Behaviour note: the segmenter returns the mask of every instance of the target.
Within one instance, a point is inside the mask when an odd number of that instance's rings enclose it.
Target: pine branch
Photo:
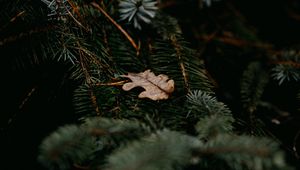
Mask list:
[[[229,120],[231,116],[231,112],[225,104],[221,102],[217,101],[218,100],[214,97],[213,97],[208,93],[204,92],[200,90],[196,90],[187,95],[187,103],[186,105],[189,110],[190,114],[191,112],[193,113],[195,117],[201,117],[209,115],[218,115],[229,116]]]
[[[172,75],[169,77],[174,80],[176,85],[176,89],[180,94],[196,89],[200,89],[212,93],[212,84],[205,73],[205,70],[203,64],[200,59],[197,58],[194,50],[188,47],[188,44],[177,34],[176,40],[176,44],[171,40],[163,40],[159,39],[154,42],[153,49],[153,54],[150,55],[150,65],[154,71],[168,75]],[[194,62],[188,62],[192,60]]]
[[[217,135],[215,139],[212,139],[206,143],[204,147],[197,151],[196,150],[196,155],[200,155],[201,157],[212,156],[226,161],[227,165],[228,165],[233,169],[251,169],[255,170],[268,169],[289,169],[292,167],[287,166],[284,161],[284,155],[279,149],[278,151],[278,146],[274,143],[267,139],[261,138],[257,138],[246,136]]]
[[[198,169],[251,169],[255,170],[270,169],[289,169],[284,160],[284,156],[279,146],[264,138],[241,135],[234,135],[233,125],[235,121],[229,108],[214,96],[212,79],[205,68],[204,62],[184,39],[177,20],[162,11],[157,12],[154,18],[145,18],[144,14],[153,15],[148,11],[141,11],[145,8],[156,10],[156,1],[149,0],[124,1],[122,12],[117,8],[119,1],[104,0],[97,2],[88,2],[80,0],[42,0],[47,4],[52,2],[57,4],[43,8],[31,1],[19,1],[2,0],[0,7],[4,12],[0,14],[1,25],[0,30],[0,47],[1,53],[8,57],[21,55],[20,64],[47,59],[53,59],[57,62],[65,63],[72,77],[79,86],[74,92],[74,108],[83,123],[79,125],[68,125],[61,127],[44,139],[40,147],[40,153],[38,160],[49,169],[89,169],[126,170],[143,169],[147,170]],[[175,81],[175,91],[164,101],[155,101],[140,99],[135,97],[141,92],[137,87],[128,94],[119,87],[128,81],[119,78],[130,72],[141,72],[149,69],[158,74],[165,74]],[[241,98],[249,116],[250,122],[247,126],[255,127],[257,122],[255,112],[268,80],[269,75],[264,65],[257,62],[250,64],[244,73],[241,84]],[[243,47],[241,51],[249,48],[262,49],[273,54],[277,54],[271,44],[261,43],[256,36],[238,21],[234,21],[237,36],[226,36],[227,29],[215,31],[212,35],[199,37],[208,41],[216,40],[223,45],[229,44],[235,47]],[[269,64],[274,65],[273,76],[280,84],[288,80],[299,80],[299,51],[286,54],[280,54],[282,58],[270,58]],[[147,23],[149,27],[137,31],[121,25],[115,20],[121,14],[131,20],[134,15],[142,14],[138,18]],[[20,110],[26,104],[36,89],[32,90],[20,105]],[[162,4],[185,4],[184,0],[178,0]],[[46,17],[45,8],[50,8],[52,17]],[[146,125],[142,121],[151,124],[152,129]],[[30,61],[23,57],[28,54]],[[225,34],[218,36],[219,31]],[[299,140],[297,135],[294,143]],[[211,1],[206,1],[208,7]],[[191,4],[203,3],[199,1]],[[132,12],[129,18],[128,11]],[[139,24],[140,20],[133,23]],[[109,118],[98,118],[104,116]],[[198,136],[187,135],[193,134]]]
[[[137,139],[150,133],[150,129],[145,125],[135,121],[121,120],[114,120],[95,118],[85,119],[85,123],[80,126],[72,125],[68,125],[61,127],[56,131],[45,138],[40,147],[40,153],[38,160],[46,167],[50,169],[69,169],[75,165],[82,167],[87,167],[91,168],[94,166],[94,162],[93,158],[98,157],[104,160],[105,153],[109,153],[116,147],[129,141]]]
[[[253,113],[256,109],[256,107],[264,91],[264,88],[268,82],[269,75],[268,74],[263,68],[261,64],[257,62],[254,62],[249,64],[247,69],[244,71],[243,76],[241,82],[241,98],[244,104],[244,106],[247,110],[252,118],[249,119],[253,119]]]
[[[50,169],[70,169],[74,163],[80,164],[84,162],[89,156],[91,156],[94,151],[97,147],[96,143],[95,138],[91,138],[88,133],[86,133],[83,129],[78,127],[74,125],[69,125],[60,128],[55,132],[50,135],[44,140],[40,146],[41,153],[38,158],[39,162],[40,162],[46,167]]]
[[[137,55],[139,55],[139,48],[138,46],[127,32],[109,16],[110,15],[106,13],[97,3],[93,2],[90,4],[93,6],[97,9],[109,19],[112,23],[114,25],[120,30],[129,41],[136,50]]]
[[[155,17],[152,22],[152,24],[155,29],[160,36],[162,36],[163,39],[166,40],[171,37],[174,36],[181,34],[182,34],[182,32],[177,20],[174,18],[168,15],[167,15],[161,11],[158,11]]]
[[[283,82],[294,80],[295,81],[299,81],[300,79],[300,59],[299,61],[300,56],[300,52],[296,50],[292,49],[290,50],[285,50],[281,52],[278,56],[275,56],[276,59],[271,60],[270,64],[274,64],[274,66],[271,71],[272,71],[272,78],[280,82],[278,82],[280,86]]]
[[[211,116],[206,116],[200,119],[196,125],[195,127],[199,138],[201,139],[205,139],[205,140],[213,138],[219,134],[228,134],[233,133],[233,127],[232,122],[233,124],[234,120],[233,118],[229,116],[219,115],[209,115]]]
[[[166,170],[181,169],[190,163],[192,157],[191,150],[201,147],[201,142],[194,138],[189,136],[183,135],[179,133],[166,130],[163,130],[145,138],[140,141],[134,142],[125,147],[121,148],[117,150],[108,157],[107,166],[106,164],[105,169],[114,170],[132,170],[147,169]]]
[[[217,101],[217,99],[209,94],[200,90],[195,90],[187,95],[187,100],[185,104],[185,107],[187,111],[186,116],[191,122],[192,124],[196,124],[195,128],[199,138],[204,139],[208,139],[213,137],[217,135],[217,134],[230,133],[232,132],[234,119],[232,116],[231,112],[224,103]]]
[[[265,89],[264,89],[267,84],[269,80],[269,76],[268,74],[264,69],[261,63],[257,62],[253,62],[248,65],[248,66],[246,70],[244,71],[243,76],[241,82],[241,91],[240,89],[241,97],[241,101],[243,102],[243,106],[245,110],[247,122],[248,122],[246,126],[249,128],[251,134],[254,134],[258,132],[258,134],[264,134],[264,132],[262,129],[263,125],[264,126],[262,121],[258,120],[255,115],[255,112]]]
[[[119,32],[114,29],[113,29],[109,32],[107,32],[107,36],[108,44],[107,46],[111,53],[111,54],[108,53],[111,59],[116,65],[117,71],[116,69],[116,74],[126,74],[129,72],[139,72],[143,71],[147,68],[146,67],[142,60],[144,58],[140,57],[136,57],[136,54],[134,50],[128,41],[124,41],[123,36],[118,33]]]
[[[81,85],[74,91],[73,100],[74,110],[76,114],[80,117],[86,117],[94,115],[96,115],[100,112],[101,114],[101,110],[100,109],[98,113],[96,110],[91,99],[90,90],[92,90],[89,86],[85,85]]]
[[[186,70],[185,66],[183,62],[182,55],[182,49],[180,45],[179,45],[177,41],[176,36],[172,36],[171,38],[171,42],[174,47],[174,48],[176,52],[176,56],[178,57],[178,62],[179,60],[180,67],[182,74],[184,82],[185,88],[188,91],[186,92],[190,92],[190,90],[188,82],[188,74]]]

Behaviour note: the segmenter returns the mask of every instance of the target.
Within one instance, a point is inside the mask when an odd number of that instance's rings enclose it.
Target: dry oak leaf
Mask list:
[[[139,86],[145,89],[145,91],[141,92],[138,97],[141,98],[149,98],[152,100],[157,100],[168,99],[170,94],[174,91],[174,80],[169,79],[167,75],[161,74],[157,76],[152,72],[150,70],[146,70],[146,71],[139,73],[128,73],[128,75],[120,75],[123,77],[130,78],[132,82],[125,83],[122,87],[123,90],[128,91],[134,88]]]

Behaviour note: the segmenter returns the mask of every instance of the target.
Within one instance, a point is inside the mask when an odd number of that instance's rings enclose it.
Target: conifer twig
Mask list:
[[[80,8],[76,6],[71,0],[67,0],[70,5],[72,8],[73,12],[77,14],[78,17],[82,20],[83,20],[82,15],[81,17],[80,13],[78,9]],[[69,15],[79,26],[83,28],[88,32],[90,31],[89,29],[84,26],[83,25],[83,24],[78,21],[66,7],[65,8]]]
[[[82,17],[79,11],[79,7],[75,5],[76,4],[71,1],[72,0],[67,0],[70,5],[75,13],[76,13],[81,19]]]
[[[68,13],[71,18],[81,27],[88,32],[89,32],[89,29],[84,26],[82,26],[84,25],[80,23],[72,14],[68,9],[67,11]]]
[[[124,81],[115,82],[107,83],[98,83],[94,85],[96,86],[121,86],[125,83],[129,81],[128,80],[124,80]]]
[[[26,11],[24,10],[20,12],[18,14],[9,20],[11,21],[9,22],[14,22],[16,19],[24,14],[25,14]]]
[[[30,91],[22,101],[18,107],[19,110],[23,109],[25,105],[36,90],[37,87],[33,87]],[[10,125],[14,120],[17,116],[17,113],[14,113],[9,119],[7,122],[7,127],[11,126]]]
[[[1,26],[0,29],[1,30],[8,26],[11,22],[12,23],[18,18],[25,14],[27,12],[24,10],[20,12],[10,19],[8,23]]]
[[[112,23],[114,25],[122,32],[132,45],[136,50],[138,55],[139,52],[139,48],[138,46],[127,32],[116,22],[106,13],[107,12],[103,10],[97,3],[93,2],[90,4],[95,7],[97,9],[109,19]]]
[[[80,64],[85,76],[87,83],[88,84],[89,84],[90,95],[92,104],[95,109],[95,110],[97,114],[97,115],[101,115],[100,110],[97,104],[97,98],[94,93],[92,89],[91,88],[91,77],[86,67],[84,61],[85,63],[83,56],[83,50],[82,50],[79,42],[77,42],[77,43],[79,47],[78,51],[79,49]]]
[[[292,61],[273,61],[275,62],[271,62],[271,64],[275,64],[288,65],[296,68],[300,68],[300,63]]]
[[[92,89],[90,89],[90,94],[93,107],[94,107],[97,114],[97,116],[98,116],[102,115],[98,106],[97,102],[97,98]]]
[[[176,51],[176,54],[178,58],[180,64],[180,68],[182,73],[183,78],[186,90],[188,91],[186,92],[190,92],[190,90],[188,80],[188,74],[185,67],[184,62],[182,59],[182,49],[180,45],[179,45],[176,37],[174,36],[171,37],[171,42],[174,47]]]
[[[36,87],[33,87],[30,92],[29,92],[25,98],[21,103],[19,106],[19,109],[22,109],[26,103],[27,103],[29,99],[36,90]]]

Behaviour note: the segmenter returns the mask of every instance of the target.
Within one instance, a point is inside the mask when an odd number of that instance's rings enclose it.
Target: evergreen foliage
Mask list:
[[[298,50],[287,50],[282,52],[282,55],[278,56],[280,57],[279,61],[277,61],[275,65],[272,69],[272,75],[273,79],[277,80],[279,84],[280,85],[286,81],[294,81],[298,82],[300,79],[300,69],[299,65],[300,61],[299,62],[300,55]]]
[[[299,50],[288,50],[278,54],[268,48],[264,54],[264,60],[253,59],[244,63],[246,67],[242,69],[240,77],[239,95],[241,102],[241,109],[232,109],[218,94],[218,83],[210,74],[207,67],[210,63],[199,49],[195,49],[185,37],[177,19],[166,12],[163,7],[165,1],[147,0],[104,0],[100,1],[68,0],[14,1],[0,0],[0,10],[6,12],[0,13],[0,52],[7,58],[14,56],[16,65],[22,69],[51,62],[62,63],[68,69],[67,76],[76,86],[72,97],[73,107],[78,121],[59,127],[40,142],[38,162],[46,168],[56,170],[80,169],[103,170],[156,170],[229,169],[240,170],[295,169],[286,162],[286,155],[278,141],[272,135],[252,133],[264,128],[263,119],[258,115],[260,107],[264,107],[265,92],[273,79],[280,85],[290,81],[300,82]],[[164,74],[175,82],[175,89],[166,100],[154,100],[137,98],[142,89],[137,87],[129,91],[123,91],[122,86],[129,81],[124,75],[131,73],[140,73],[149,69],[157,75]],[[238,35],[230,35],[211,42],[216,48],[216,55],[221,51],[230,53],[236,48],[225,45],[225,41],[238,46],[239,42],[226,40],[226,38],[239,38],[245,36],[245,40],[257,44],[249,49],[240,49],[240,53],[250,51],[261,46],[258,41],[239,20],[235,20],[231,29],[235,29]],[[208,0],[202,0],[208,7],[214,5]],[[245,126],[251,129],[251,133],[245,130]],[[218,36],[217,32],[210,37]]]

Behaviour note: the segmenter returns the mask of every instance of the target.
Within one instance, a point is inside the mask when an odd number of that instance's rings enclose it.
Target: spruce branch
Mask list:
[[[139,169],[148,170],[164,170],[183,169],[183,167],[189,165],[192,159],[192,150],[201,147],[201,142],[193,137],[178,133],[167,130],[163,130],[144,138],[139,141],[134,142],[117,150],[108,157],[107,164],[104,169],[111,170],[141,170]]]
[[[161,11],[157,11],[157,13],[151,24],[155,29],[158,33],[160,35],[161,35],[164,40],[166,40],[173,36],[182,34],[182,31],[179,25],[177,20],[173,17],[166,14]]]
[[[81,117],[86,117],[99,114],[99,112],[97,112],[97,108],[94,107],[93,101],[91,98],[91,87],[85,84],[78,87],[74,92],[73,98],[74,108],[75,113]],[[94,92],[93,95],[95,95]],[[98,105],[97,107],[99,107]]]
[[[75,169],[128,170],[143,169],[148,170],[211,169],[249,169],[257,170],[268,169],[281,170],[288,169],[284,161],[284,156],[279,147],[270,140],[258,137],[254,138],[246,135],[234,135],[233,127],[234,119],[230,109],[223,103],[217,100],[212,90],[214,83],[204,66],[204,62],[201,57],[184,39],[179,25],[176,19],[159,10],[155,15],[151,9],[156,10],[156,1],[150,0],[125,0],[125,8],[118,11],[118,1],[112,0],[106,0],[87,2],[80,0],[43,0],[51,10],[51,14],[63,19],[63,23],[53,19],[51,25],[38,26],[38,31],[36,25],[46,21],[43,9],[39,10],[32,1],[16,1],[5,0],[0,4],[5,4],[2,9],[9,7],[7,13],[3,12],[0,17],[4,19],[4,26],[0,27],[1,34],[0,47],[3,53],[9,52],[8,57],[17,55],[24,56],[24,52],[35,60],[42,56],[51,56],[58,61],[65,63],[71,73],[72,78],[78,81],[79,86],[74,92],[73,100],[75,112],[80,114],[81,125],[68,125],[61,127],[44,139],[40,146],[39,161],[50,169]],[[120,79],[121,75],[131,72],[137,73],[149,69],[156,73],[168,75],[175,83],[176,87],[169,100],[163,101],[140,100],[136,97],[139,93],[138,89],[126,93],[119,87],[129,83]],[[260,99],[269,76],[265,66],[270,66],[255,63],[251,63],[243,75],[241,86],[241,94],[245,109],[250,116],[250,126],[254,128],[256,107],[262,105]],[[222,43],[217,49],[227,44],[231,45],[228,51],[242,47],[242,50],[255,49],[277,54],[271,44],[249,40],[226,35],[227,27],[224,31],[219,24],[220,29],[208,36],[200,37],[208,41],[215,40]],[[267,63],[275,66],[273,72],[279,82],[294,79],[300,80],[298,55],[291,53],[295,58],[278,58]],[[114,19],[113,15],[121,13],[125,19],[128,11],[142,22],[151,23],[149,28],[136,32],[130,26],[127,30]],[[18,107],[22,109],[36,91],[34,87]],[[148,7],[148,11],[135,13],[136,4],[143,2],[142,7]],[[186,4],[185,0],[165,1],[161,4]],[[35,35],[39,35],[48,32],[38,39],[31,40]],[[198,28],[210,28],[211,24],[201,26],[197,24]],[[209,6],[212,0],[201,0]],[[294,140],[294,147],[299,139],[298,133]],[[140,122],[147,122],[151,124],[151,128]],[[158,130],[166,127],[176,131],[166,130]],[[137,28],[139,23],[129,18],[134,23]],[[13,51],[21,46],[23,51]],[[99,118],[104,115],[112,119]],[[32,54],[27,54],[29,50],[33,50]],[[226,36],[218,36],[222,32]],[[130,35],[132,31],[138,34]],[[295,155],[299,157],[295,148]],[[164,87],[158,86],[160,90]]]
[[[67,0],[70,5],[72,8],[73,12],[77,14],[78,17],[82,19],[83,18],[80,13],[79,11],[79,7],[71,0]]]
[[[243,73],[240,86],[241,86],[240,90],[242,105],[243,103],[243,108],[245,111],[245,115],[247,123],[247,129],[248,127],[250,133],[253,134],[257,133],[258,134],[265,134],[265,132],[262,128],[264,125],[262,121],[257,118],[255,114],[258,106],[261,100],[261,98],[265,90],[265,88],[269,81],[269,75],[268,73],[260,62],[251,62]]]
[[[91,85],[92,83],[92,79],[88,69],[89,64],[87,63],[87,59],[83,56],[85,56],[81,47],[80,46],[79,42],[77,42],[78,47],[79,46],[78,50],[79,54],[79,60],[81,68],[85,76],[85,80],[87,83],[87,84]]]
[[[232,125],[234,121],[233,117],[221,115],[211,115],[200,118],[195,127],[196,130],[199,138],[201,139],[205,139],[205,140],[213,138],[218,135],[221,134],[229,134],[233,133],[233,125]]]
[[[127,32],[115,21],[113,21],[115,20],[111,18],[107,12],[102,9],[97,3],[93,2],[92,1],[91,5],[100,11],[104,16],[108,18],[109,21],[115,26],[116,26],[116,28],[120,30],[123,35],[128,39],[131,44],[136,50],[137,55],[139,55],[139,49],[140,51],[139,47]]]
[[[153,49],[153,54],[150,55],[150,64],[154,71],[163,73],[169,75],[174,75],[170,78],[174,79],[177,89],[181,93],[186,93],[191,90],[200,89],[212,93],[212,85],[207,76],[205,72],[204,66],[202,61],[197,57],[195,51],[188,46],[189,44],[179,35],[174,36],[173,40],[170,39],[172,36],[167,39],[159,39],[154,42]],[[193,62],[189,61],[193,60]]]
[[[97,98],[94,93],[92,89],[92,80],[90,75],[88,71],[87,72],[87,67],[84,60],[83,61],[83,57],[82,50],[79,50],[80,60],[80,64],[84,73],[84,74],[86,78],[86,80],[90,88],[89,92],[91,101],[92,102],[92,106],[94,107],[97,114],[97,115],[101,115],[99,107],[97,103]]]
[[[274,59],[269,62],[275,66],[271,69],[272,75],[271,73],[272,78],[278,81],[279,85],[280,85],[284,82],[292,80],[297,81],[299,81],[300,79],[300,52],[296,50],[293,49],[289,50],[283,50],[279,55],[272,57],[276,59]]]
[[[94,93],[92,89],[91,88],[90,93],[91,99],[93,107],[94,107],[97,114],[97,116],[102,116],[103,115],[100,111],[100,109],[98,105],[97,98],[97,97]]]
[[[40,146],[40,154],[38,158],[39,162],[43,164],[46,167],[50,169],[70,169],[74,163],[80,164],[84,162],[89,156],[91,156],[94,151],[97,147],[96,142],[94,138],[89,137],[88,133],[81,128],[77,126],[73,125],[66,125],[68,126],[61,127],[55,132],[50,135],[46,138],[44,140]]]
[[[277,144],[266,138],[251,137],[242,135],[240,136],[236,136],[223,134],[219,134],[213,139],[209,140],[200,150],[196,151],[195,155],[199,155],[205,159],[206,156],[212,156],[219,159],[223,160],[233,169],[243,169],[245,168],[254,170],[271,169],[291,169],[284,160],[284,154],[278,148]]]
[[[186,92],[190,92],[190,90],[188,80],[188,74],[186,70],[185,65],[183,62],[184,62],[182,58],[182,49],[180,45],[178,44],[176,36],[171,36],[170,38],[171,42],[174,47],[176,52],[176,56],[178,57],[178,62],[179,60],[180,67],[182,74],[184,82],[185,88],[188,91]]]
[[[258,103],[264,91],[264,89],[268,82],[269,76],[267,72],[264,69],[261,63],[257,62],[253,62],[248,65],[248,66],[246,70],[244,71],[243,76],[241,82],[241,99],[244,103],[244,107],[246,108],[250,115],[250,122],[253,118],[253,113],[256,109]]]
[[[89,32],[91,31],[82,24],[82,23],[77,20],[69,10],[67,10],[67,12],[69,15],[75,22],[77,24],[87,32]]]
[[[96,117],[97,118],[89,118],[84,120],[84,123],[79,126],[77,125],[68,125],[60,127],[54,132],[44,139],[40,146],[40,154],[38,158],[39,162],[49,169],[69,169],[74,166],[81,167],[94,168],[95,164],[93,159],[97,157],[104,160],[105,154],[110,152],[118,146],[146,135],[150,134],[150,130],[147,126],[136,121],[122,120],[113,120]],[[99,164],[95,165],[99,167]]]
[[[151,130],[148,126],[135,120],[129,120],[125,119],[121,120],[116,120],[104,118],[99,118],[95,117],[97,118],[89,118],[85,119],[83,124],[82,125],[88,132],[91,135],[97,137],[105,136],[113,138],[117,143],[121,143],[126,141],[126,140],[138,138],[146,134],[149,134]],[[124,139],[124,141],[120,140],[117,139]]]
[[[290,63],[288,64],[280,64],[276,66],[272,69],[272,76],[275,80],[279,81],[279,85],[281,85],[283,82],[292,80],[296,81],[300,81],[300,68],[294,67],[295,65],[296,64],[290,65]]]
[[[193,91],[187,95],[187,103],[186,105],[189,110],[189,115],[191,111],[192,112],[194,113],[196,117],[201,117],[209,115],[222,115],[231,117],[231,112],[225,104],[221,102],[217,101],[217,99],[209,94],[200,90],[195,90]]]

